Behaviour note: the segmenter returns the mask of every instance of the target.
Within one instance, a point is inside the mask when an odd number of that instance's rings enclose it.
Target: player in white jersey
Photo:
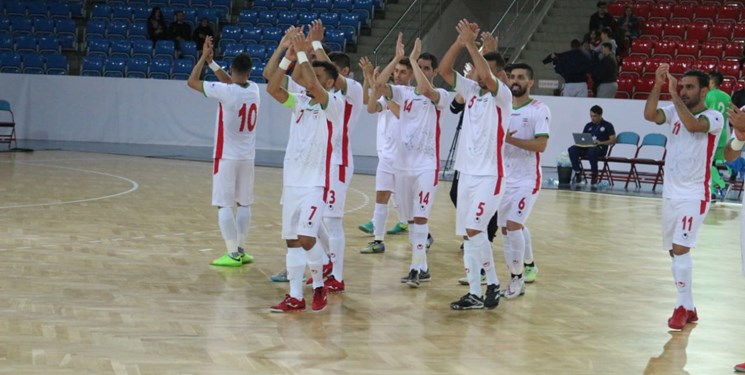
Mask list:
[[[389,97],[401,107],[398,125],[400,137],[397,146],[395,190],[399,197],[398,202],[405,217],[409,223],[409,238],[412,248],[412,259],[409,272],[401,281],[414,288],[419,287],[420,281],[428,281],[430,276],[426,252],[429,231],[428,218],[434,201],[438,180],[439,160],[439,122],[441,110],[449,106],[450,96],[445,90],[433,88],[431,81],[435,74],[436,60],[433,55],[421,53],[421,41],[417,38],[413,49],[409,57],[410,61],[417,61],[412,67],[417,83],[417,87],[394,85],[387,85],[387,79],[404,56],[403,36],[399,34],[395,57],[381,73],[376,82],[377,85],[386,85],[382,88],[384,96]],[[431,74],[429,78],[423,71],[422,66],[426,67]]]
[[[481,55],[476,44],[478,26],[462,19],[456,27],[459,36],[446,53],[443,59],[440,75],[465,101],[463,121],[457,149],[455,169],[460,172],[456,212],[456,234],[464,237],[463,259],[469,286],[469,293],[449,305],[456,310],[495,308],[499,301],[499,282],[494,265],[493,252],[486,232],[489,220],[497,210],[503,193],[504,166],[503,161],[506,122],[510,117],[512,95],[508,87],[492,73],[490,63],[501,71],[505,65],[504,59],[495,52]],[[467,49],[476,71],[477,80],[471,80],[454,71],[452,66],[463,48]],[[485,297],[481,287],[480,271],[483,267],[486,273],[487,287]]]
[[[255,130],[260,102],[259,88],[256,84],[248,80],[252,64],[251,58],[246,54],[236,56],[230,68],[230,74],[224,71],[213,61],[212,38],[208,37],[205,42],[202,55],[195,65],[188,80],[189,87],[219,101],[215,132],[212,204],[218,207],[218,222],[227,250],[226,254],[212,261],[211,265],[237,267],[252,261],[253,257],[245,252],[251,215],[251,206],[254,200]],[[206,62],[222,82],[204,82],[199,79]],[[233,205],[237,205],[236,214],[233,213]]]
[[[693,302],[692,289],[692,263],[690,249],[695,247],[698,231],[708,211],[710,203],[710,167],[716,146],[716,140],[723,127],[723,116],[718,111],[706,109],[705,98],[708,91],[708,75],[702,71],[692,70],[685,73],[680,82],[680,91],[678,92],[678,80],[669,73],[669,65],[663,64],[656,70],[655,85],[647,100],[644,111],[644,118],[659,125],[665,125],[668,138],[663,185],[663,204],[662,211],[663,233],[663,246],[672,256],[672,271],[677,291],[677,304],[672,316],[668,321],[668,326],[672,329],[682,329],[688,323],[698,321],[698,316]],[[657,108],[661,89],[667,80],[673,104],[662,108]]]
[[[325,308],[327,301],[327,291],[322,275],[324,251],[317,237],[326,204],[332,155],[331,144],[334,120],[339,118],[345,109],[342,97],[331,92],[339,72],[334,65],[328,62],[316,61],[311,65],[305,52],[309,44],[300,30],[290,30],[292,45],[270,79],[266,90],[271,96],[293,111],[287,149],[285,155],[283,172],[282,219],[282,236],[287,242],[286,268],[290,285],[290,293],[279,303],[271,307],[271,312],[288,312],[305,310],[302,286],[302,279],[306,263],[311,271],[314,291],[312,309],[317,311]],[[289,66],[296,56],[301,81],[306,90],[305,94],[288,92],[282,86]]]
[[[535,281],[536,269],[533,258],[530,234],[525,224],[537,199],[541,186],[541,175],[540,154],[546,150],[549,134],[550,110],[544,103],[530,97],[530,90],[533,84],[533,69],[527,64],[512,64],[509,73],[509,83],[513,96],[511,117],[506,134],[505,159],[505,194],[500,204],[498,225],[502,228],[504,257],[511,274],[510,283],[504,291],[505,298],[512,299],[524,294],[525,283]]]

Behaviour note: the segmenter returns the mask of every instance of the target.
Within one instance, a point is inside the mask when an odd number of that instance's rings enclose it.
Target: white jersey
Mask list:
[[[693,133],[688,131],[680,119],[674,105],[661,108],[666,118],[663,124],[667,124],[667,151],[663,184],[663,197],[673,199],[684,199],[709,201],[710,195],[711,166],[716,146],[717,138],[723,127],[723,116],[717,111],[708,109],[694,115],[697,119],[704,115],[709,121],[709,130],[705,133],[699,132]]]
[[[305,94],[306,93],[306,89],[295,81],[293,80],[291,76],[286,76],[287,82],[287,86],[286,88],[288,92]]]
[[[504,176],[503,165],[504,145],[506,122],[510,117],[512,97],[510,89],[501,81],[497,80],[498,88],[496,94],[488,92],[481,94],[482,90],[477,82],[464,77],[456,71],[455,88],[456,92],[464,98],[465,104],[462,128],[456,155],[455,169],[461,172],[476,176]]]
[[[401,106],[398,124],[400,137],[397,147],[397,160],[396,169],[412,171],[431,170],[439,170],[439,143],[441,110],[449,105],[449,93],[443,89],[436,89],[439,93],[439,103],[434,103],[425,96],[415,92],[415,87],[396,85],[390,85],[392,93],[392,100]]]
[[[285,105],[293,109],[289,138],[284,160],[283,175],[284,186],[305,187],[323,187],[328,188],[332,149],[331,140],[333,133],[333,125],[329,119],[334,118],[343,113],[344,103],[340,97],[329,92],[328,106],[324,109],[319,103],[311,103],[311,98],[303,94],[289,93],[290,97]]]
[[[260,103],[260,97],[258,85],[250,81],[246,87],[236,84],[227,84],[219,82],[203,82],[203,92],[206,97],[218,99],[219,107],[217,114],[213,159],[218,160],[222,159],[235,160],[255,160],[255,128],[257,124],[258,111]]]
[[[333,163],[337,165],[341,165],[348,166],[353,165],[353,154],[351,148],[350,137],[359,122],[360,114],[363,108],[363,90],[361,84],[354,80],[349,78],[343,78],[346,80],[347,90],[342,96],[345,102],[344,111],[340,119],[341,123],[338,132],[335,132],[332,142],[334,150]]]
[[[505,174],[505,181],[507,188],[532,188],[534,193],[540,190],[542,174],[540,160],[540,152],[526,150],[507,143],[504,148]],[[547,105],[538,100],[534,99],[519,108],[512,108],[512,112],[506,132],[517,131],[513,134],[513,138],[528,139],[534,139],[540,137],[548,137],[551,114]]]
[[[379,158],[393,159],[396,157],[396,153],[398,134],[398,119],[390,109],[388,103],[382,95],[378,100],[378,102],[383,110],[378,113],[376,147]]]

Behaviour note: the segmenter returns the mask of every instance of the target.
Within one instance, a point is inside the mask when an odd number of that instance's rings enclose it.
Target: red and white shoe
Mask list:
[[[327,278],[324,284],[328,290],[329,293],[341,293],[345,291],[345,286],[344,281],[337,281],[333,275]]]
[[[687,310],[688,316],[687,322],[690,323],[697,323],[699,319],[698,317],[696,308],[692,309],[694,310]]]
[[[745,363],[741,363],[734,366],[734,371],[739,372],[745,372]]]
[[[331,274],[333,270],[333,264],[330,260],[328,263],[323,265],[323,273],[324,283],[327,279]],[[313,282],[313,278],[311,277],[306,281],[306,285],[311,285]]]
[[[303,299],[297,300],[299,299],[294,298],[287,294],[284,299],[284,300],[270,308],[270,312],[283,313],[292,312],[305,311],[306,307],[305,300]]]
[[[319,287],[314,289],[312,304],[312,310],[316,311],[320,311],[324,309],[327,305],[327,296],[328,290],[324,285],[323,287]]]
[[[675,309],[672,316],[668,320],[668,324],[669,328],[676,330],[682,330],[688,321],[689,317],[688,311],[681,305]]]

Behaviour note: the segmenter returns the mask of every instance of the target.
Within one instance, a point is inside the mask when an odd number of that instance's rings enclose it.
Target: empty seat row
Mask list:
[[[639,77],[645,77],[653,76],[658,66],[664,63],[670,65],[670,72],[675,75],[680,74],[692,69],[700,70],[705,72],[714,71],[718,71],[724,76],[737,80],[741,77],[745,77],[745,73],[742,72],[742,65],[738,59],[732,59],[718,60],[713,58],[703,57],[696,59],[689,57],[649,57],[629,56],[624,59],[620,70],[622,74],[633,75]]]
[[[350,26],[358,29],[362,24],[369,25],[368,21],[363,13],[344,13],[326,12],[304,11],[280,11],[244,9],[240,11],[238,18],[238,25],[294,26],[310,24],[313,20],[320,19],[325,26],[335,27],[342,26]]]
[[[87,23],[85,29],[85,39],[87,40],[93,38],[103,38],[115,40],[118,39],[148,39],[147,27],[146,23],[142,22],[131,23],[128,21],[116,21],[110,22],[99,20],[94,20]]]
[[[717,4],[685,4],[653,3],[642,2],[632,4],[633,14],[646,20],[680,20],[684,21],[705,20],[723,22],[739,22],[742,11],[742,6],[733,4],[721,6]],[[616,2],[609,5],[609,13],[614,16],[618,17],[623,16],[626,4],[621,2]]]
[[[107,20],[112,21],[117,20],[140,21],[147,21],[153,8],[141,6],[115,5],[103,4],[97,4],[92,7],[90,18],[92,20]],[[220,20],[229,21],[229,11],[224,8],[184,8],[162,7],[161,12],[165,22],[168,24],[174,20],[176,11],[184,11],[184,21],[189,23],[193,27],[200,19],[205,18],[209,19],[213,23],[218,24]]]
[[[238,26],[230,25],[223,28],[220,38],[221,48],[227,43],[233,43],[237,42],[244,43],[254,43],[276,45],[279,43],[285,32],[285,28],[274,26]],[[342,51],[346,48],[346,43],[350,40],[347,34],[352,32],[348,30],[330,28],[326,28],[324,42],[333,50]]]
[[[64,55],[58,54],[49,54],[45,55],[33,53],[0,52],[0,73],[7,73],[44,74],[68,74],[69,68],[67,59]]]
[[[725,42],[721,40],[711,40],[700,42],[697,40],[687,40],[665,39],[658,40],[644,37],[632,41],[629,56],[643,56],[641,57],[654,56],[681,57],[686,56],[695,58],[704,57],[712,57],[717,59],[738,58],[743,57],[743,47],[745,42],[741,41],[735,41]]]
[[[123,5],[149,7],[151,9],[154,7],[173,7],[184,8],[188,7],[195,8],[223,8],[228,13],[232,5],[232,0],[109,0],[105,3],[112,5]]]
[[[654,77],[642,77],[641,79],[633,75],[621,74],[618,78],[618,90],[616,98],[623,98],[646,99],[651,91],[654,84]],[[731,95],[735,91],[745,88],[745,81],[725,77],[719,89]],[[663,98],[669,98],[669,94],[666,92]]]
[[[104,39],[90,39],[87,44],[87,56],[112,57],[124,57],[122,58],[137,57],[167,59],[173,60],[177,54],[175,47],[174,42],[169,40],[161,40],[156,42],[155,47],[150,40],[119,40],[111,41]],[[193,62],[197,56],[197,52],[196,43],[192,41],[181,41],[179,55]]]
[[[37,17],[48,17],[62,19],[68,19],[73,16],[82,16],[83,1],[57,2],[31,1],[4,0],[0,6],[0,14],[8,16]]]
[[[55,36],[50,36],[36,37],[28,35],[12,36],[9,34],[0,34],[0,51],[30,52],[47,53],[62,53],[61,43],[59,38]]]
[[[741,39],[745,39],[745,23],[711,23],[707,21],[697,21],[693,22],[673,21],[666,22],[658,21],[648,21],[643,23],[641,30],[641,36],[653,38],[696,39],[697,40],[718,39],[722,40]]]
[[[0,15],[0,33],[11,33],[15,35],[34,35],[38,36],[59,34],[69,35],[74,38],[77,28],[76,24],[74,20],[67,20],[59,19],[55,20],[44,18],[7,17],[6,17]]]
[[[307,10],[335,11],[350,12],[355,9],[371,10],[376,6],[379,10],[383,3],[378,1],[368,0],[254,0],[253,5],[253,9],[296,10],[302,9]]]

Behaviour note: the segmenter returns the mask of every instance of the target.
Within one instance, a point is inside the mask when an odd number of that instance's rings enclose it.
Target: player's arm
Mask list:
[[[660,125],[666,121],[664,112],[660,109],[658,107],[660,92],[669,71],[669,64],[661,64],[657,69],[655,73],[655,83],[646,101],[644,112],[644,116],[645,120],[653,122],[656,124]]]
[[[328,93],[318,80],[309,60],[308,60],[306,51],[309,44],[302,36],[296,36],[293,40],[293,48],[297,51],[297,62],[295,69],[300,75],[305,83],[304,87],[313,97],[313,101],[321,104],[322,108],[326,109],[328,105],[329,97]]]
[[[462,112],[465,108],[465,101],[463,97],[459,94],[456,94],[456,95],[450,105],[450,109],[451,113],[456,114],[458,114]]]
[[[497,94],[499,87],[497,79],[492,73],[486,60],[479,51],[475,41],[479,30],[477,25],[464,19],[460,21],[457,27],[459,33],[459,37],[465,45],[473,62],[476,71],[478,75],[484,82],[489,92],[495,95]]]
[[[294,27],[289,27],[286,31],[278,46],[274,51],[272,55],[268,61],[264,70],[263,75],[266,80],[269,80],[272,76],[277,67],[280,60],[281,55],[291,46],[291,38],[299,31]],[[285,81],[284,76],[282,81]]]
[[[374,80],[375,70],[372,65],[372,64],[366,56],[363,56],[360,60],[358,64],[363,74],[363,103],[367,105],[369,104],[370,96],[371,98],[370,92],[374,84]]]
[[[544,152],[547,146],[548,140],[548,134],[544,134],[536,135],[534,139],[524,139],[513,137],[517,130],[513,130],[506,133],[505,142],[519,148],[533,152]]]
[[[372,98],[379,98],[382,96],[381,92],[384,85],[378,85],[376,84],[373,90],[373,95],[369,99],[367,105],[367,111],[371,114],[378,113],[383,111],[383,107],[379,101]]]
[[[741,154],[743,146],[745,143],[745,113],[732,103],[730,103],[730,107],[728,110],[728,120],[733,129],[733,138],[728,143],[724,155],[725,159],[729,162],[733,161],[738,158]]]
[[[460,54],[462,49],[465,47],[460,36],[459,35],[443,56],[438,69],[438,73],[450,88],[455,87],[456,77],[455,79],[454,65],[457,58]]]
[[[203,82],[200,78],[201,74],[204,69],[204,66],[207,60],[207,56],[212,54],[212,49],[208,47],[208,43],[206,40],[203,49],[203,53],[197,61],[194,66],[187,81],[187,85],[194,90],[204,94],[203,86]]]
[[[287,103],[290,96],[285,88],[287,76],[286,73],[289,66],[296,57],[294,49],[290,47],[281,62],[277,66],[272,68],[273,74],[268,78],[267,93],[280,103],[285,104]]]
[[[669,89],[672,101],[680,119],[683,124],[689,132],[708,132],[710,128],[709,118],[706,116],[700,116],[696,118],[681,99],[677,91],[677,79],[668,72],[667,77],[669,84]]]
[[[434,103],[439,103],[440,99],[440,92],[434,88],[421,69],[418,65],[417,60],[421,52],[421,40],[416,37],[414,47],[409,57],[417,84],[417,91],[429,99]]]
[[[392,97],[392,93],[390,87],[387,86],[387,82],[392,75],[395,67],[398,63],[404,56],[403,34],[399,32],[396,44],[395,56],[383,70],[377,78],[376,80],[376,84],[381,84],[386,86],[383,95],[388,98]],[[415,61],[411,61],[412,65],[416,63]]]
[[[486,31],[481,33],[481,39],[482,45],[480,50],[482,55],[492,52],[498,52],[498,38],[490,32]]]
[[[400,105],[397,103],[391,100],[387,100],[387,104],[390,111],[396,118],[400,118]]]

